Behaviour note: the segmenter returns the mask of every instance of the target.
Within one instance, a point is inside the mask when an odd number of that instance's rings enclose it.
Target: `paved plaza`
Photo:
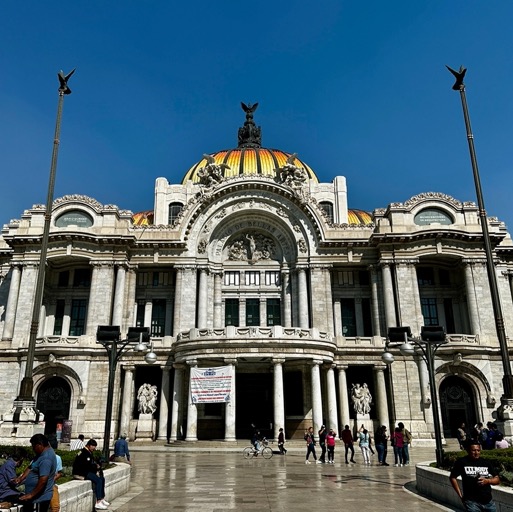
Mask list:
[[[376,512],[395,510],[421,511],[450,510],[425,499],[408,490],[414,490],[415,462],[433,459],[433,449],[412,448],[412,465],[405,467],[382,467],[376,465],[375,455],[371,466],[364,466],[358,449],[356,453],[357,464],[346,465],[340,455],[335,464],[304,464],[304,451],[298,449],[290,450],[286,456],[274,455],[269,461],[260,458],[247,460],[243,458],[241,451],[219,452],[175,451],[167,446],[151,451],[133,451],[133,468],[130,493],[114,500],[110,509],[120,512],[171,510],[218,512],[231,510],[287,512],[304,510]]]

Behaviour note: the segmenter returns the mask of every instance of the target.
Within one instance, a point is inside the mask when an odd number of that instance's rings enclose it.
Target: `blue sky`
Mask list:
[[[57,103],[57,71],[78,68],[70,83],[73,94],[65,98],[55,196],[77,193],[136,212],[153,208],[154,180],[162,175],[176,184],[203,153],[237,147],[237,130],[245,118],[239,102],[260,102],[254,119],[262,128],[263,146],[295,153],[312,167],[321,181],[330,181],[337,175],[347,176],[349,207],[369,210],[405,200],[421,192],[443,192],[463,201],[476,201],[459,94],[450,89],[454,81],[443,65],[467,66],[466,88],[488,216],[497,216],[513,230],[513,214],[508,200],[512,191],[513,79],[512,38],[513,3],[499,0],[365,1],[202,1],[176,2],[156,0],[45,2],[3,0],[0,21],[0,104],[2,122],[0,126],[0,225],[37,203],[45,203]]]

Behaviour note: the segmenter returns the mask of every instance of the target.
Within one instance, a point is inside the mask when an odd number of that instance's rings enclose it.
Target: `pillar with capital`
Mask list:
[[[378,273],[374,264],[369,267],[370,276],[371,292],[371,303],[372,315],[373,335],[375,336],[381,336],[380,315],[379,307],[378,286]]]
[[[291,289],[290,275],[288,271],[283,271],[281,275],[282,283],[282,291],[283,313],[283,327],[292,327],[292,308]]]
[[[111,307],[113,299],[114,265],[110,262],[95,261],[90,263],[93,268],[92,273],[91,284],[88,304],[86,330],[87,335],[95,335],[97,326],[100,325],[111,325]]]
[[[198,415],[197,410],[197,406],[192,400],[191,385],[190,370],[189,372],[189,381],[187,399],[187,420],[186,437],[186,441],[197,441],[197,419]],[[197,368],[197,360],[191,360],[186,362],[190,368]]]
[[[169,408],[169,398],[170,376],[171,366],[161,366],[162,374],[160,398],[159,418],[158,433],[157,440],[168,440],[168,430]]]
[[[297,272],[298,288],[299,314],[299,327],[305,329],[309,329],[309,315],[308,292],[307,279],[306,270],[303,268],[298,268]]]
[[[230,401],[226,402],[225,407],[225,441],[236,441],[236,369],[237,359],[225,359],[225,364],[233,366],[232,367],[231,388]]]
[[[340,425],[341,427],[347,423],[348,425],[350,420],[349,399],[347,385],[347,380],[346,371],[348,367],[344,365],[337,365],[338,371],[338,382],[340,405]]]
[[[175,441],[182,438],[182,420],[183,414],[182,407],[183,401],[184,377],[184,364],[173,364],[174,371],[174,379],[172,397],[172,407],[170,433],[170,441]]]
[[[385,380],[384,375],[385,365],[374,365],[375,381],[376,385],[375,387],[377,416],[381,426],[382,425],[389,427],[390,424],[388,410],[388,404],[387,397]]]
[[[5,317],[4,327],[2,336],[2,340],[11,340],[13,336],[16,313],[18,302],[21,278],[21,269],[20,265],[12,265],[10,285]]]
[[[197,304],[198,309],[197,320],[197,327],[200,329],[207,329],[208,305],[208,272],[207,268],[203,267],[199,269],[199,280]]]
[[[113,306],[112,325],[117,325],[121,327],[122,323],[125,301],[126,268],[123,264],[118,264],[117,269],[115,282],[114,299]]]
[[[213,324],[214,328],[222,328],[224,324],[222,316],[222,279],[223,273],[219,271],[215,271],[213,275],[214,275],[214,313]]]
[[[126,433],[129,434],[129,430],[133,407],[134,379],[134,375],[135,367],[132,365],[123,365],[124,373],[124,381],[121,408],[120,430],[120,434]]]
[[[392,271],[390,262],[383,262],[382,265],[383,290],[385,311],[386,326],[387,328],[391,327],[396,326],[396,321],[395,306],[393,286]]]
[[[279,429],[282,428],[285,430],[285,419],[284,396],[283,369],[284,359],[273,358],[272,362],[273,364],[274,390],[273,400],[274,410],[274,439],[278,440]]]
[[[320,366],[323,362],[320,360],[313,360],[311,363],[311,374],[312,396],[312,416],[314,432],[318,431],[323,423],[322,412],[322,398],[321,389]]]
[[[328,410],[328,428],[333,428],[337,433],[339,432],[338,419],[338,413],[336,396],[335,375],[335,371],[336,365],[330,364],[327,370],[327,388]]]

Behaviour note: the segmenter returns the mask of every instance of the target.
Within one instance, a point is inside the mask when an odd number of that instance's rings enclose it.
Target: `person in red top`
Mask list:
[[[326,436],[326,442],[328,459],[328,463],[334,464],[334,457],[336,432],[332,429],[331,428]]]
[[[345,427],[342,433],[341,438],[344,443],[345,447],[345,463],[349,465],[348,456],[348,451],[351,450],[351,457],[350,461],[355,464],[354,455],[353,436],[351,431],[349,425],[345,425]]]
[[[403,464],[403,454],[404,438],[402,430],[398,426],[394,432],[391,438],[391,442],[394,449],[395,467],[402,466]]]

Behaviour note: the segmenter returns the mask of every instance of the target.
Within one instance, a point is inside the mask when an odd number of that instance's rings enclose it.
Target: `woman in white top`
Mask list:
[[[369,465],[371,464],[370,459],[370,448],[371,438],[369,433],[367,429],[365,429],[363,423],[359,431],[359,443],[364,461],[364,464]]]

